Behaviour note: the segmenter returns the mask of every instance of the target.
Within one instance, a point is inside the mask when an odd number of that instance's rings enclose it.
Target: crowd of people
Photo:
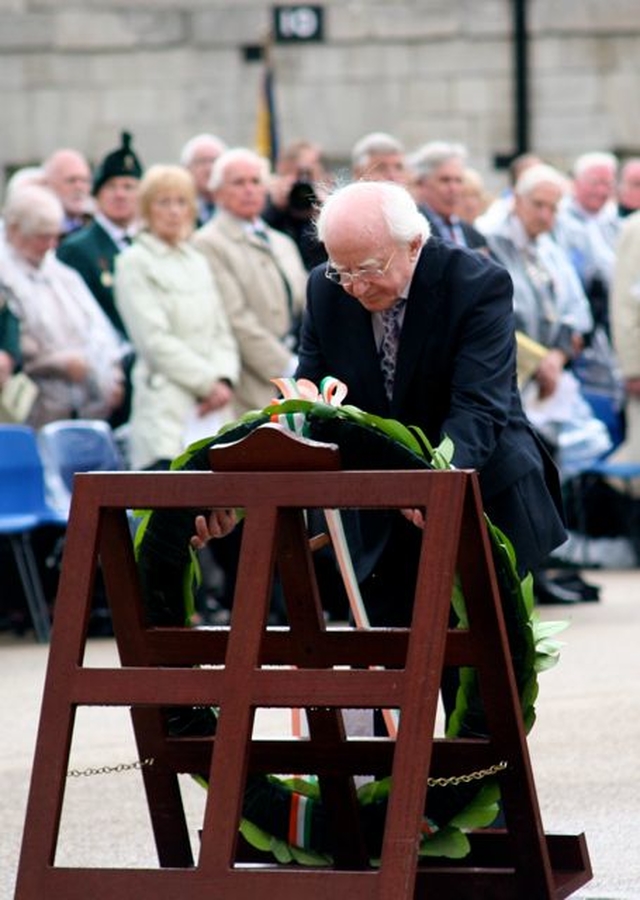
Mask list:
[[[116,430],[128,466],[137,469],[165,468],[191,442],[274,397],[273,377],[336,375],[348,383],[351,403],[425,428],[437,440],[444,431],[456,438],[456,464],[478,468],[496,517],[524,533],[521,556],[536,573],[537,602],[576,602],[598,596],[575,570],[563,571],[551,554],[566,536],[550,511],[560,507],[548,474],[556,464],[561,492],[576,497],[576,481],[601,456],[640,463],[640,158],[620,160],[608,152],[585,152],[564,172],[532,152],[512,160],[509,187],[494,197],[462,144],[436,139],[410,151],[393,135],[379,131],[362,136],[353,146],[349,172],[332,173],[318,144],[302,139],[284,148],[274,167],[248,147],[231,147],[216,134],[198,133],[185,144],[177,160],[144,168],[129,134],[94,167],[77,149],[59,148],[40,164],[16,171],[6,186],[0,231],[0,388],[20,371],[35,384],[35,400],[23,420],[36,429],[58,419],[101,418]],[[426,410],[416,397],[400,399],[372,391],[368,366],[385,348],[384,310],[402,299],[396,320],[399,372],[408,375],[404,344],[409,329],[439,338],[415,387],[438,409]],[[413,311],[413,286],[418,274],[434,306],[421,320]],[[630,538],[628,521],[618,521],[619,535]],[[363,337],[343,344],[343,328]],[[539,501],[545,478],[550,495]],[[529,554],[536,529],[540,545]],[[620,486],[606,485],[616,498]]]

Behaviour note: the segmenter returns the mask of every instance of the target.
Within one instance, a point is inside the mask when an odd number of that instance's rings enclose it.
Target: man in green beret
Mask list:
[[[92,190],[96,205],[96,212],[92,222],[60,244],[56,253],[60,259],[78,271],[114,326],[124,339],[128,341],[127,332],[116,305],[113,292],[113,278],[115,258],[122,249],[131,243],[136,230],[138,185],[143,173],[142,165],[131,145],[131,135],[124,131],[121,141],[121,146],[105,156],[94,172]],[[112,416],[111,425],[119,426],[128,420],[130,391],[128,387],[124,403]],[[128,374],[133,359],[123,361],[129,386]]]

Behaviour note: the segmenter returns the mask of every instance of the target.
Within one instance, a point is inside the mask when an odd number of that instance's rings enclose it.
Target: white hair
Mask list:
[[[546,164],[541,163],[530,166],[524,170],[518,179],[514,187],[515,194],[519,196],[527,196],[540,184],[551,184],[555,186],[560,190],[562,194],[566,193],[569,187],[567,178],[563,174],[553,167]]]
[[[352,149],[351,156],[352,168],[364,168],[370,163],[373,156],[396,154],[404,155],[405,150],[403,144],[396,138],[388,133],[379,131],[367,134],[358,140]]]
[[[330,220],[336,209],[352,201],[369,197],[373,202],[369,205],[372,213],[377,214],[385,224],[391,237],[398,243],[408,243],[418,236],[424,244],[431,233],[429,223],[421,213],[411,195],[404,187],[392,182],[370,181],[357,181],[336,189],[322,204],[316,223],[316,229],[319,241],[324,243]]]
[[[10,177],[7,181],[5,188],[5,200],[8,200],[11,193],[28,185],[44,185],[45,181],[45,174],[42,166],[32,165],[18,168]]]
[[[223,184],[226,172],[229,166],[239,162],[248,162],[257,166],[261,179],[264,184],[268,182],[271,170],[269,160],[248,148],[240,147],[227,150],[218,157],[213,165],[208,187],[213,192],[217,191]]]
[[[184,145],[180,153],[180,164],[185,167],[189,167],[201,146],[205,145],[214,149],[216,153],[220,154],[227,150],[227,146],[223,140],[214,134],[208,133],[201,133],[190,138]]]
[[[451,160],[459,160],[462,164],[466,163],[468,156],[467,148],[462,144],[443,141],[433,141],[423,145],[408,157],[408,166],[414,176],[418,179],[427,178],[442,165]]]
[[[23,234],[37,234],[54,230],[61,230],[64,217],[64,210],[60,200],[55,193],[46,187],[34,184],[26,184],[10,192],[6,201],[3,212],[4,219],[7,229],[15,227]]]
[[[604,167],[608,169],[615,175],[618,169],[618,160],[614,154],[607,152],[600,152],[596,151],[583,154],[576,159],[573,168],[572,174],[577,178],[586,172],[596,167]]]

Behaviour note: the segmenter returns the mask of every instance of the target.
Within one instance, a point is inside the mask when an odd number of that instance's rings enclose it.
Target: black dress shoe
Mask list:
[[[563,572],[553,576],[551,580],[556,584],[562,587],[580,594],[583,602],[597,602],[600,598],[600,587],[587,582],[581,576],[578,572]]]
[[[580,592],[563,586],[557,583],[545,574],[537,573],[534,578],[534,595],[537,603],[541,605],[546,604],[572,604],[582,602],[583,598]]]

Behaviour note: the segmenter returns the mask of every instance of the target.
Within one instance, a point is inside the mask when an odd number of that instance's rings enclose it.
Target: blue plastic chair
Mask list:
[[[31,534],[40,527],[50,525],[66,527],[67,516],[51,507],[45,500],[44,471],[35,432],[32,428],[22,425],[0,424],[0,535],[8,539],[13,553],[37,640],[46,643],[50,636],[50,616],[31,540]]]
[[[612,442],[612,446],[607,455],[611,454],[623,442],[625,429],[624,418],[622,411],[616,400],[605,394],[583,388],[582,395],[589,404],[595,416],[605,424],[609,432]]]
[[[48,500],[51,505],[68,515],[72,492],[74,475],[78,472],[101,471],[117,471],[124,468],[123,460],[110,425],[102,420],[71,419],[54,421],[43,426],[38,433],[38,441],[41,457],[44,465]]]

